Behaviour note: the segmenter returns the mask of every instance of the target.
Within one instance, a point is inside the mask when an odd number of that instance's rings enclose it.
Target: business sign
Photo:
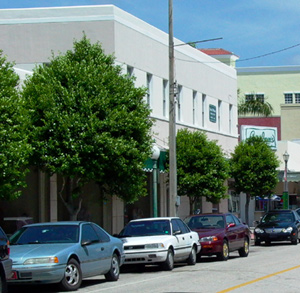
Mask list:
[[[216,123],[217,118],[216,107],[216,106],[210,104],[209,107],[209,118],[210,122]]]
[[[270,147],[271,149],[276,150],[277,148],[277,128],[275,127],[269,127],[251,126],[247,126],[243,125],[242,127],[241,125],[241,140],[245,140],[248,138],[255,136],[259,136],[264,138]]]

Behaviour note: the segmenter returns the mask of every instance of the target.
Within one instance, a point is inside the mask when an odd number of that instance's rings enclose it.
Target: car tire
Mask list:
[[[187,260],[187,264],[190,265],[195,265],[197,261],[197,257],[196,248],[193,246],[191,250],[190,254]]]
[[[291,243],[291,244],[296,245],[298,244],[298,234],[297,232],[294,238],[292,238]]]
[[[162,263],[162,266],[163,270],[169,271],[173,270],[174,266],[174,254],[172,249],[170,247],[167,254],[167,256],[166,260]]]
[[[249,253],[249,241],[247,237],[245,237],[243,247],[238,250],[238,252],[241,258],[242,257],[247,257]]]
[[[60,286],[63,290],[68,291],[74,291],[78,289],[81,285],[82,279],[82,274],[80,266],[78,262],[74,259],[70,259],[67,264],[62,281],[60,282]]]
[[[217,256],[218,260],[223,261],[227,261],[229,257],[229,248],[227,240],[224,240],[223,243],[222,248],[222,252],[218,253]]]
[[[111,281],[117,281],[119,278],[120,270],[120,266],[119,257],[114,253],[112,257],[111,266],[111,267],[108,273],[105,274],[105,276],[106,280]]]

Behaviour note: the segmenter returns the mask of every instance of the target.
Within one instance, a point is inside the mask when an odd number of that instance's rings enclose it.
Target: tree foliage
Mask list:
[[[111,55],[106,55],[99,43],[92,44],[85,35],[80,41],[74,41],[73,49],[57,56],[52,55],[50,63],[35,68],[33,74],[25,83],[23,94],[24,99],[29,111],[32,127],[31,132],[31,142],[34,148],[32,163],[50,173],[56,173],[62,176],[71,187],[66,202],[71,203],[74,196],[81,196],[82,187],[88,182],[94,181],[99,184],[102,195],[116,195],[128,202],[136,200],[140,196],[146,194],[145,183],[145,176],[142,170],[144,163],[151,152],[151,141],[150,130],[153,122],[149,119],[150,110],[143,100],[146,92],[144,88],[135,88],[134,79],[122,73],[121,67],[114,64],[115,58]],[[72,208],[69,204],[69,210],[72,214]]]
[[[263,116],[267,117],[271,116],[274,111],[274,110],[271,104],[264,100],[259,99],[255,97],[253,97],[253,99],[246,100],[245,98],[241,99],[241,100],[238,106],[238,114],[241,115],[251,114],[255,116]],[[240,91],[238,89],[238,96]],[[254,93],[253,96],[255,96]]]
[[[245,210],[246,220],[248,224],[248,216],[249,202],[251,197],[260,196],[270,196],[272,193],[278,181],[277,172],[276,168],[280,165],[275,153],[270,148],[263,137],[253,136],[242,142],[236,147],[231,160],[231,174],[235,181],[235,189],[237,193],[245,193],[247,197]]]
[[[0,50],[0,168],[1,172],[0,181],[0,198],[11,199],[18,197],[21,192],[21,188],[25,186],[25,176],[28,171],[27,167],[27,161],[30,150],[30,146],[27,144],[26,121],[26,117],[18,91],[19,77],[14,71],[13,64],[9,62]]]
[[[194,203],[202,197],[205,197],[207,201],[214,203],[218,203],[221,199],[226,197],[226,190],[225,181],[228,177],[229,173],[229,165],[220,147],[213,141],[208,140],[206,134],[199,131],[191,132],[186,129],[178,130],[176,142],[177,158],[178,196],[188,195],[190,202],[190,213],[193,212]]]

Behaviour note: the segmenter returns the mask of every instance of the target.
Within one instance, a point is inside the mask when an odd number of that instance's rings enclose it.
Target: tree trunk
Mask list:
[[[250,195],[248,194],[246,194],[246,198],[245,211],[245,221],[248,226],[250,226],[249,221],[249,209],[250,199]]]
[[[72,193],[73,188],[74,190],[74,179],[68,177],[67,179],[63,178],[63,184],[61,189],[59,193],[60,197],[62,200],[69,213],[69,217],[70,221],[76,221],[79,213],[80,212],[82,203],[82,199],[79,200],[79,203],[77,208],[75,208]],[[66,201],[63,196],[64,195],[62,195],[65,188],[66,188]]]
[[[193,215],[194,213],[194,202],[195,202],[194,198],[190,197],[189,198],[189,203],[190,215]]]

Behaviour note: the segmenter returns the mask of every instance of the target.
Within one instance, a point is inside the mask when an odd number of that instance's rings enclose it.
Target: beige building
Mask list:
[[[148,94],[145,100],[152,110],[152,117],[156,122],[152,130],[156,144],[162,152],[168,149],[169,124],[169,60],[168,35],[143,21],[112,5],[94,6],[0,10],[0,47],[8,57],[8,60],[17,62],[15,68],[22,78],[31,73],[35,64],[48,62],[52,50],[56,54],[72,48],[74,39],[82,39],[83,31],[92,42],[99,41],[106,53],[115,55],[117,64],[121,65],[126,73],[136,76],[136,86],[148,86]],[[177,91],[176,102],[177,129],[183,128],[205,131],[209,139],[216,140],[228,156],[238,143],[237,116],[237,78],[235,69],[220,62],[194,48],[175,38],[175,60]],[[54,176],[50,178],[38,170],[33,170],[28,179],[30,183],[23,196],[14,203],[14,209],[10,203],[3,203],[4,215],[18,216],[24,213],[33,216],[35,221],[55,221],[67,218],[66,211],[58,196],[58,191],[61,183],[59,177]],[[115,197],[111,200],[100,199],[95,185],[89,184],[84,191],[86,195],[80,217],[97,222],[113,233],[119,232],[126,221],[139,216],[152,216],[152,173],[148,173],[148,187],[149,195],[132,205],[127,205]],[[168,191],[167,174],[162,172],[159,176],[158,185],[158,207],[159,215],[164,216],[168,214]],[[205,213],[213,210],[228,211],[227,199],[215,206],[202,200],[201,207]],[[181,199],[178,215],[183,218],[189,214],[186,197]]]

